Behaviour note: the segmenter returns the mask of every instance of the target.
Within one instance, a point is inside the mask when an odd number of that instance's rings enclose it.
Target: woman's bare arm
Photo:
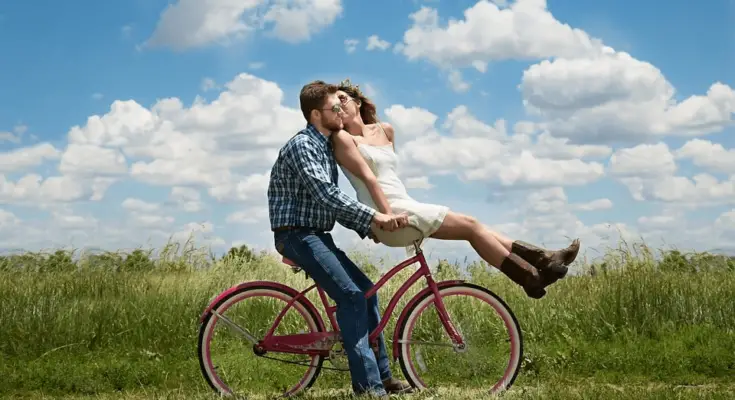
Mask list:
[[[357,146],[348,132],[342,131],[333,135],[333,141],[336,161],[363,182],[366,186],[374,203],[378,206],[378,211],[385,214],[393,214],[385,195],[379,185],[377,179],[359,152]]]

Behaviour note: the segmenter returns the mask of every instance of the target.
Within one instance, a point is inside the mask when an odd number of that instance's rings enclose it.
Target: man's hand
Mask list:
[[[368,231],[367,237],[373,240],[373,242],[377,244],[380,243],[379,239],[375,235],[372,229]]]
[[[403,213],[396,215],[390,215],[377,212],[374,217],[372,223],[382,230],[391,231],[402,228],[408,225],[408,217],[407,213]]]

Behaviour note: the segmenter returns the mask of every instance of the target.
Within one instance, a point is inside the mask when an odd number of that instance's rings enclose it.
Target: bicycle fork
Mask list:
[[[462,352],[467,348],[461,335],[452,323],[443,301],[440,295],[438,286],[431,275],[427,275],[426,278],[428,286],[429,286],[434,297],[432,301],[437,310],[441,322],[452,341],[455,351]]]

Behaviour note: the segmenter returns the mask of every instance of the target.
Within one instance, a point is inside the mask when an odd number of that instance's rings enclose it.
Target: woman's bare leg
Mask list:
[[[579,243],[575,240],[572,245],[565,249],[553,252],[542,249],[521,241],[513,241],[504,236],[492,231],[473,217],[449,211],[439,229],[433,234],[432,238],[444,240],[465,240],[469,242],[480,257],[504,273],[515,282],[524,287],[529,296],[538,298],[544,296],[540,292],[547,286],[564,277],[567,271],[567,265],[575,258],[579,248]]]
[[[487,228],[472,217],[452,212],[449,212],[440,227],[431,237],[436,239],[451,240],[465,240],[469,242],[480,257],[498,269],[514,282],[523,288],[529,297],[539,299],[546,294],[544,283],[539,271],[517,254],[508,251]]]
[[[478,222],[475,218],[450,211],[445,218],[441,226],[431,237],[436,239],[447,240],[464,240],[468,241],[481,258],[498,269],[510,252],[510,247],[499,241],[491,231]]]
[[[496,231],[486,228],[495,238],[495,239],[503,245],[504,248],[510,252],[512,249],[513,241],[507,237]]]

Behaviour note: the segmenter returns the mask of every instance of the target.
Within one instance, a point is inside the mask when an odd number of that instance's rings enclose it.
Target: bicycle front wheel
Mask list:
[[[475,392],[477,396],[467,393],[469,397],[482,397],[484,393],[496,394],[508,389],[513,384],[519,371],[522,358],[523,347],[521,330],[517,320],[508,306],[501,298],[486,288],[471,283],[458,283],[439,288],[439,295],[449,315],[450,321],[462,337],[465,345],[463,349],[456,349],[442,324],[434,302],[435,296],[429,291],[413,304],[397,327],[399,346],[399,360],[403,373],[412,386],[419,389],[436,388],[461,388],[463,392]]]

